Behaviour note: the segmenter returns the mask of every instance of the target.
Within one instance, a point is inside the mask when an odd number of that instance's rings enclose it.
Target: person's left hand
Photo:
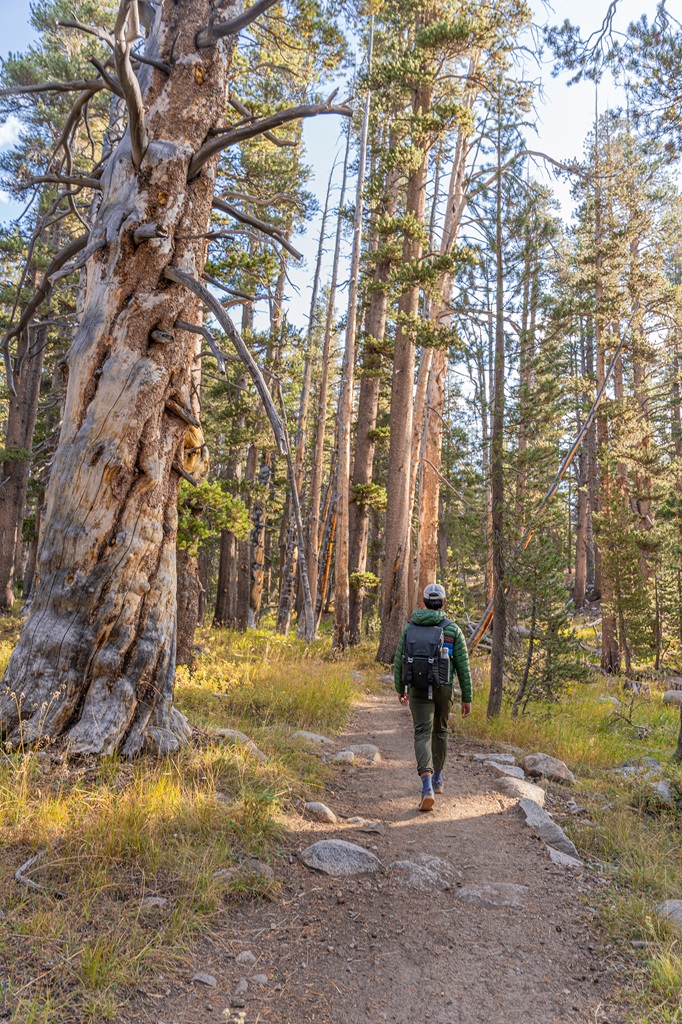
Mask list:
[[[463,702],[461,706],[461,712],[462,718],[466,718],[471,714],[472,708],[472,704]]]
[[[404,707],[407,707],[409,703],[409,698],[407,694],[402,694],[400,695],[399,696],[399,700],[400,704]]]

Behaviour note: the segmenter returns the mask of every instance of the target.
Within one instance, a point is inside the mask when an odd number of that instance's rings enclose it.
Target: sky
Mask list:
[[[539,150],[561,162],[581,156],[584,139],[593,122],[595,107],[594,86],[586,81],[569,87],[566,74],[554,79],[551,74],[551,60],[548,54],[540,66],[528,58],[526,73],[529,78],[540,79],[542,87],[537,99],[536,130],[528,133],[529,148]],[[314,169],[309,187],[322,205],[331,167],[342,145],[340,118],[325,116],[305,121],[303,132],[308,162]],[[306,234],[293,240],[305,257],[301,265],[290,264],[290,284],[288,290],[288,317],[298,327],[305,327],[309,308],[312,272],[318,242],[320,214],[307,224]],[[555,0],[552,6],[545,0],[531,0],[536,25],[558,24],[568,17],[587,34],[599,28],[610,0]],[[25,49],[35,37],[29,23],[29,0],[1,0],[3,29],[0,45],[0,57]],[[655,0],[620,0],[615,26],[617,30],[623,30],[644,12],[651,18],[655,9]],[[538,161],[536,169],[537,177],[552,183],[565,219],[571,219],[570,186],[568,182],[559,180]],[[613,82],[605,81],[599,87],[598,105],[600,110],[623,102]],[[11,117],[0,125],[0,151],[16,139],[19,123]],[[18,213],[19,207],[0,189],[0,222],[9,220]],[[331,250],[331,238],[326,247]]]

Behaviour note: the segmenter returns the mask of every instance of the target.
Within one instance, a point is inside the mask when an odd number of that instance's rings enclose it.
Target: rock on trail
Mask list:
[[[497,790],[507,796],[519,799],[528,799],[537,803],[540,807],[544,807],[545,799],[545,791],[539,786],[524,779],[512,778],[500,778],[496,785]]]
[[[564,762],[543,753],[537,753],[526,756],[520,763],[522,769],[529,775],[533,777],[544,777],[556,782],[571,784],[575,783],[575,777]]]
[[[533,801],[524,798],[518,802],[526,817],[526,824],[533,832],[539,838],[549,846],[553,847],[570,856],[578,859],[578,851],[572,842],[558,824],[556,824],[546,811]]]
[[[382,865],[378,858],[372,853],[362,847],[344,840],[321,840],[311,845],[301,852],[300,859],[307,867],[335,877],[347,877],[355,875],[379,871]]]
[[[305,816],[315,821],[331,824],[336,824],[338,819],[332,810],[322,802],[314,801],[305,803]]]
[[[496,774],[502,777],[508,777],[522,780],[526,778],[523,769],[512,764],[507,764],[501,763],[491,760],[486,760],[483,765],[489,768],[496,772]]]
[[[528,892],[528,887],[520,884],[508,883],[493,883],[495,884],[471,885],[463,887],[454,895],[461,902],[478,907],[494,909],[507,907],[518,908],[525,908]]]

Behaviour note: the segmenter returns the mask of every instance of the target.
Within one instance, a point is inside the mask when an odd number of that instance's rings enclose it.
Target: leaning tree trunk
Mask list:
[[[192,156],[224,118],[232,41],[197,50],[194,36],[214,15],[208,0],[177,0],[158,9],[146,49],[147,57],[169,61],[167,73],[145,64],[139,74],[149,147],[139,155],[141,132],[128,131],[107,162],[101,179],[102,199],[92,223],[91,239],[105,243],[89,260],[84,307],[68,358],[69,377],[61,435],[50,479],[30,615],[6,670],[0,708],[4,731],[12,745],[64,734],[72,751],[136,754],[144,749],[174,751],[188,734],[187,722],[172,706],[175,669],[177,476],[173,464],[182,463],[186,422],[172,410],[188,406],[194,335],[173,327],[178,319],[197,323],[198,302],[182,284],[168,284],[163,271],[172,266],[198,278],[202,275],[217,159],[211,158],[190,181],[187,174]]]
[[[21,368],[16,377],[16,395],[10,395],[5,445],[6,457],[1,469],[0,492],[0,612],[11,610],[14,600],[14,587],[17,575],[17,567],[21,551],[22,529],[30,466],[30,454],[37,415],[41,376],[47,333],[47,326],[40,326],[36,329],[28,328],[21,335],[18,362]]]

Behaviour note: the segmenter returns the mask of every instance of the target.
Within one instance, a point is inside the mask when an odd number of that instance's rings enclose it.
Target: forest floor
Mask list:
[[[414,1024],[618,1024],[625,1019],[614,1000],[624,966],[593,925],[601,887],[598,876],[553,865],[544,845],[530,835],[517,802],[496,792],[494,773],[469,758],[480,746],[458,741],[452,744],[445,792],[430,815],[417,812],[418,779],[415,772],[409,711],[401,708],[392,689],[364,697],[336,742],[338,750],[349,744],[376,743],[382,762],[337,766],[321,798],[339,815],[339,825],[317,824],[300,817],[287,818],[285,840],[274,866],[282,887],[278,899],[268,904],[249,902],[234,911],[197,946],[183,981],[174,980],[165,996],[163,980],[138,994],[119,1019],[127,1024],[188,1024],[213,1021],[276,1022],[280,1024],[374,1024],[385,1021]],[[296,855],[310,843],[339,837],[373,850],[386,870],[376,875],[336,879],[307,870]],[[420,891],[407,887],[390,865],[422,854],[439,857],[453,865],[456,881],[446,890]],[[572,795],[556,785],[548,796],[548,806],[558,808]],[[195,972],[210,975],[216,987],[190,981]],[[251,951],[256,961],[244,967],[236,958]],[[371,825],[347,823],[358,815]]]

